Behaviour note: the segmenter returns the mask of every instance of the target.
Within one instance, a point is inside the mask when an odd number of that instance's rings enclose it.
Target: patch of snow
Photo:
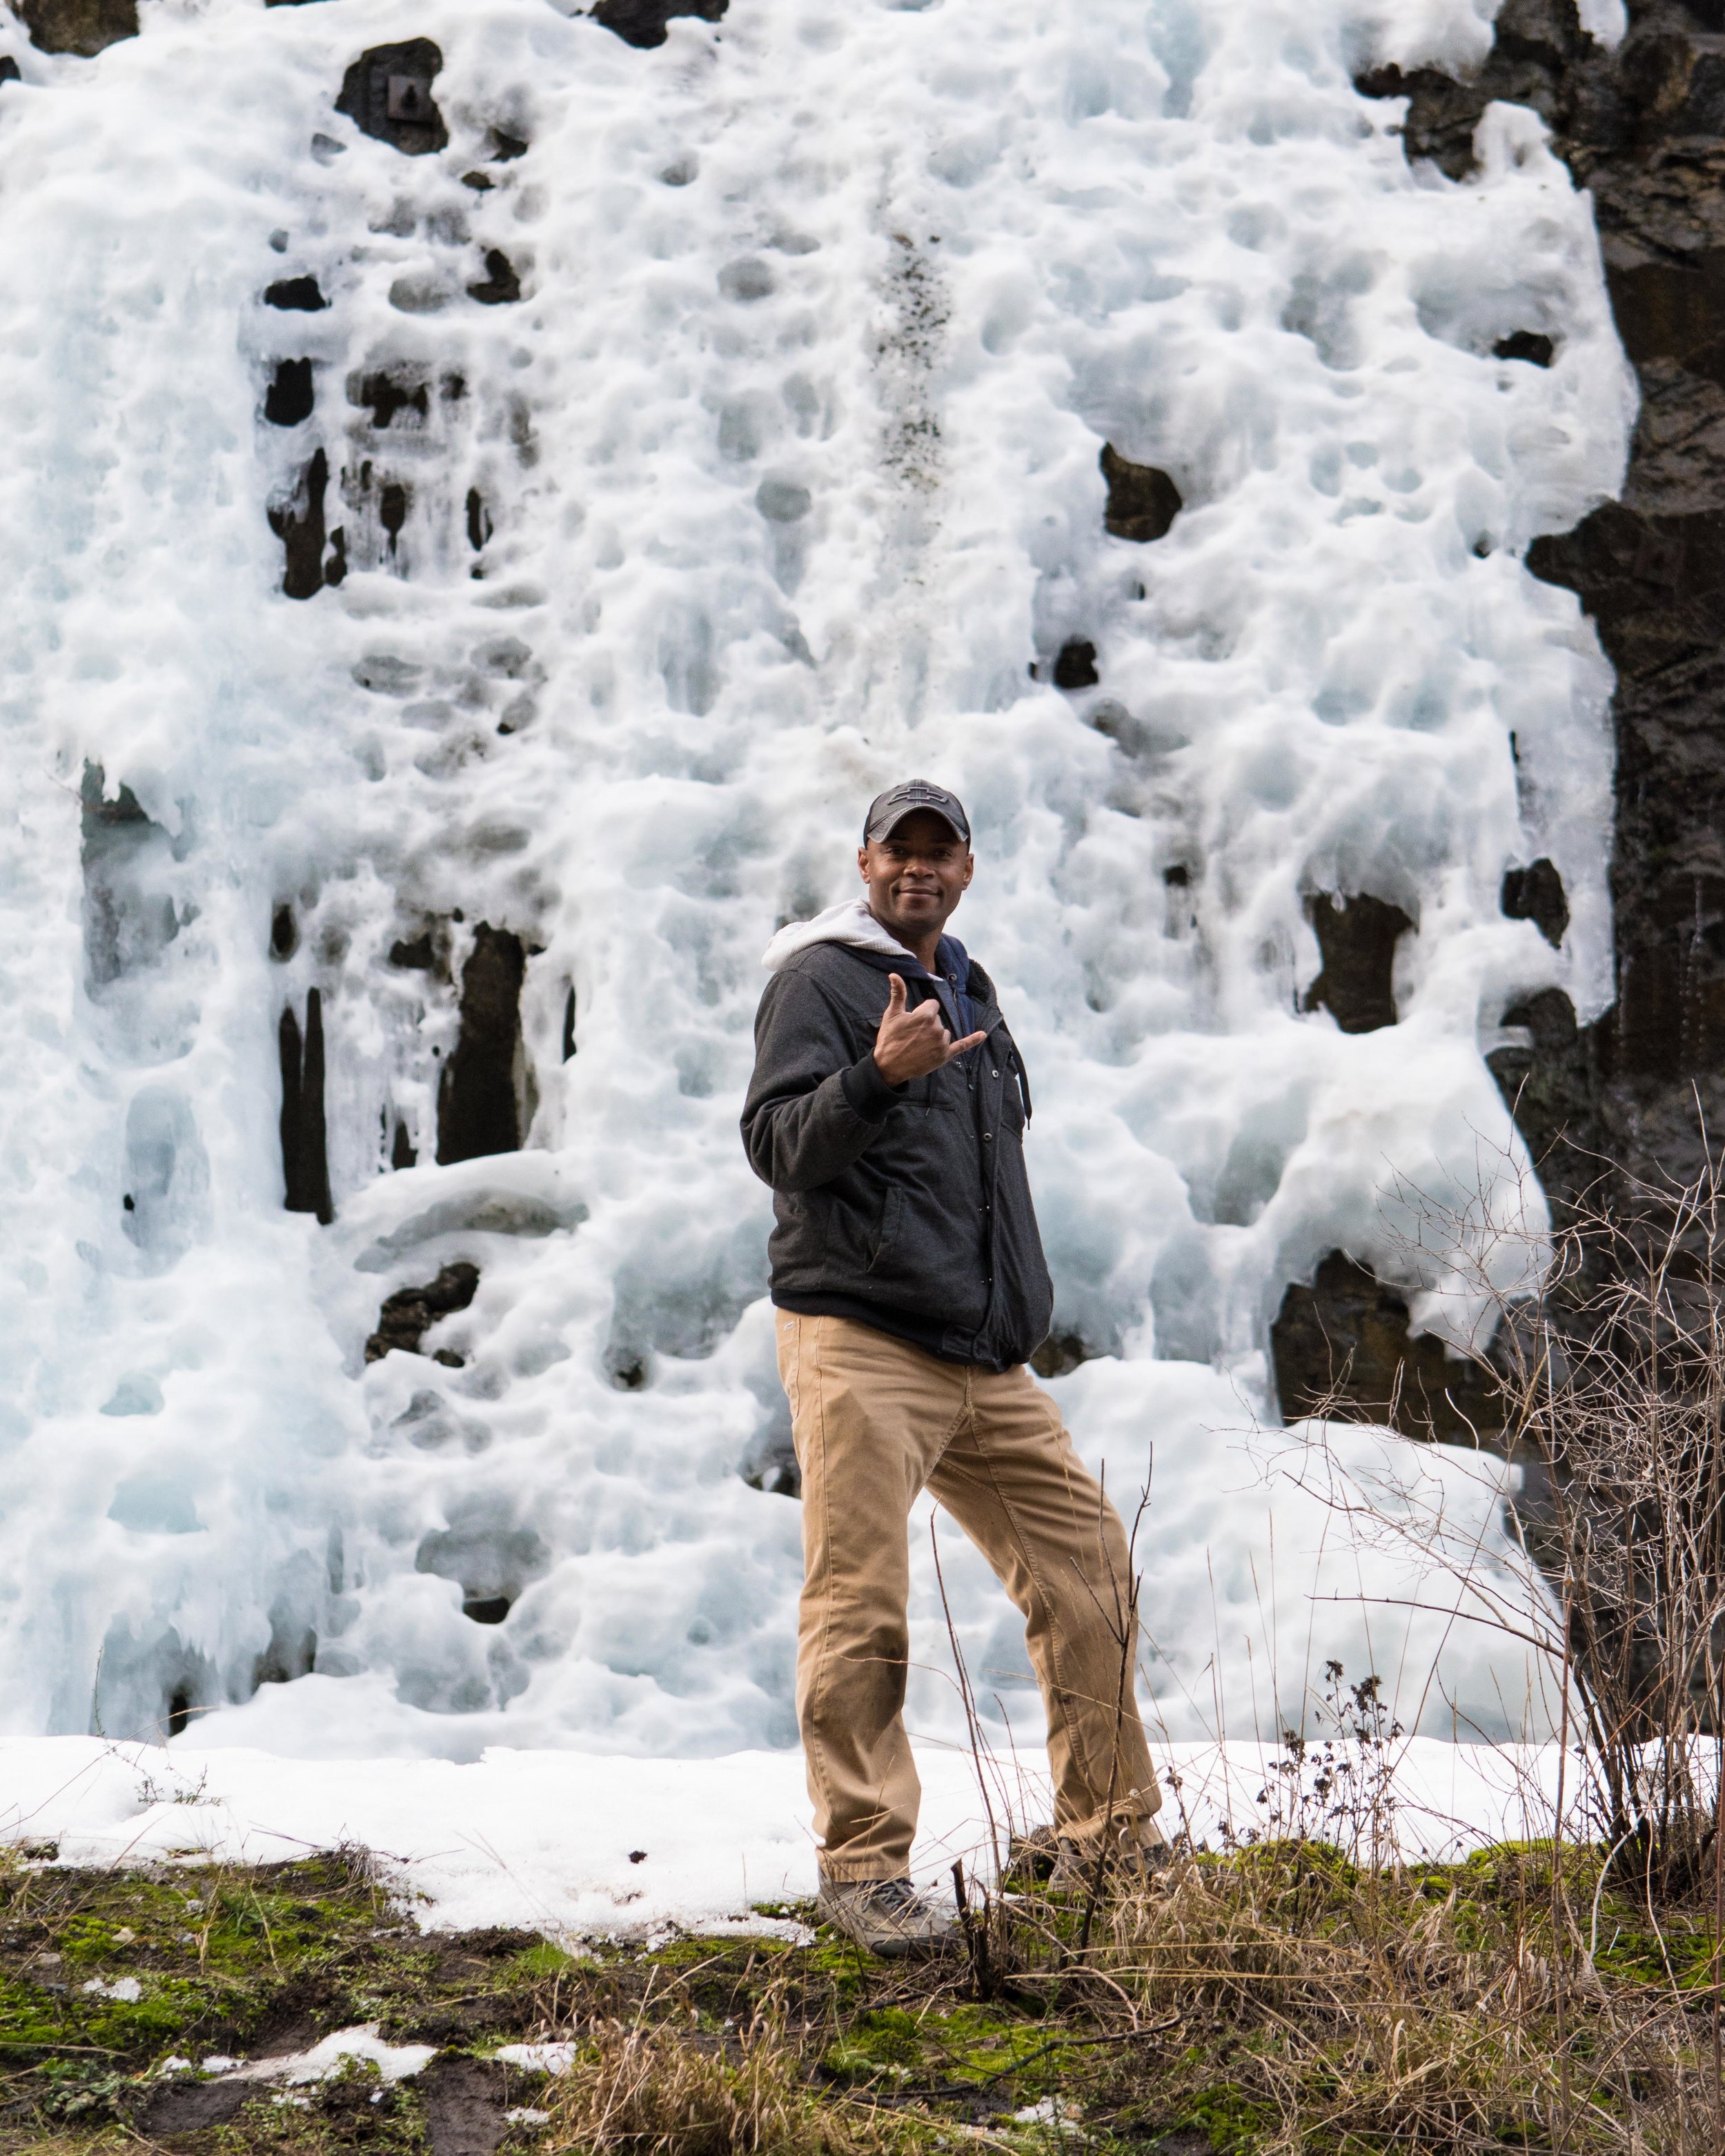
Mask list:
[[[281,2080],[295,2086],[334,2079],[350,2060],[375,2065],[385,2083],[393,2083],[420,2072],[436,2053],[435,2045],[391,2046],[381,2039],[376,2022],[347,2029],[327,2036],[303,2053],[258,2060],[232,2068],[231,2078],[247,2082]]]
[[[553,2076],[567,2072],[578,2054],[578,2046],[572,2042],[553,2041],[540,2042],[512,2044],[501,2047],[493,2056],[504,2062],[523,2070]]]
[[[807,1944],[812,1934],[797,1921],[762,1912],[813,1898],[817,1884],[814,1845],[799,1756],[780,1751],[698,1761],[494,1750],[466,1766],[432,1759],[312,1761],[234,1750],[210,1755],[224,1836],[208,1859],[245,1865],[357,1844],[374,1850],[413,1922],[435,1932],[506,1926],[536,1932],[576,1952],[584,1939],[661,1943],[678,1928],[718,1935],[764,1935]],[[137,1808],[134,1748],[69,1738],[0,1740],[0,1828],[57,1834],[64,1866],[121,1867],[162,1862],[172,1851],[175,1807]],[[1558,1782],[1557,1747],[1499,1747],[1414,1737],[1394,1745],[1394,1841],[1409,1856],[1454,1856],[1488,1841],[1549,1834]],[[986,1807],[970,1758],[955,1748],[920,1746],[916,1755],[925,1799],[912,1871],[923,1887],[949,1892],[952,1863],[990,1871],[991,1826],[1024,1828],[1050,1815],[1045,1758],[1032,1748],[989,1757]],[[1276,1784],[1280,1748],[1251,1740],[1157,1743],[1153,1748],[1165,1786],[1164,1828],[1214,1846],[1265,1821],[1260,1794]],[[1578,1832],[1586,1775],[1572,1758],[1564,1784]],[[629,1862],[637,1835],[652,1843],[650,1867]]]

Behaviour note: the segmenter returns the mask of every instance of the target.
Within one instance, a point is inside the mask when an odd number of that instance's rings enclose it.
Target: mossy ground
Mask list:
[[[82,2156],[145,2146],[189,2156],[470,2155],[474,2150],[635,2151],[641,2156],[934,2156],[977,2142],[1009,2151],[1163,2149],[1186,2156],[1414,2149],[1712,2150],[1717,2109],[1712,2052],[1718,1964],[1710,1909],[1652,1910],[1586,1852],[1500,1847],[1455,1866],[1365,1871],[1318,1844],[1291,1842],[1185,1861],[1147,1893],[1100,1902],[1034,1895],[988,1907],[974,1952],[937,1964],[880,1964],[825,1932],[810,1943],[679,1937],[652,1947],[596,1943],[573,1956],[530,1933],[424,1934],[357,1854],[247,1870],[178,1866],[133,1873],[77,1871],[18,1857],[0,1861],[0,2150]],[[388,2087],[368,2066],[297,2091],[161,2071],[166,2060],[288,2052],[355,2023],[376,2023],[385,2041],[439,2047],[424,2074]],[[552,2082],[496,2061],[499,2045],[551,2037],[578,2045],[574,2070]]]

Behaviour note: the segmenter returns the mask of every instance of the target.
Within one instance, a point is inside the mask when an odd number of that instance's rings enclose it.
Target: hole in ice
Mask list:
[[[608,1373],[610,1383],[619,1390],[636,1391],[644,1389],[649,1379],[649,1368],[644,1358],[625,1352],[608,1358]]]
[[[315,986],[308,991],[304,1040],[292,1005],[285,1006],[278,1028],[282,1096],[280,1125],[285,1188],[285,1209],[314,1214],[321,1223],[327,1225],[334,1218],[328,1174],[324,1106],[325,1057],[321,993]]]
[[[143,1472],[127,1477],[118,1485],[106,1516],[118,1524],[137,1532],[182,1535],[202,1532],[203,1524],[198,1517],[192,1498],[182,1482],[169,1474]]]
[[[167,1271],[184,1255],[202,1229],[208,1178],[208,1162],[188,1102],[172,1088],[151,1086],[135,1095],[126,1116],[124,1181],[133,1205],[123,1213],[122,1231],[141,1254],[141,1270],[151,1276]]]
[[[520,300],[521,290],[521,280],[508,256],[501,249],[487,249],[484,259],[486,275],[483,280],[470,283],[466,288],[469,295],[481,305],[492,305],[513,303]]]
[[[442,1073],[439,1091],[437,1160],[443,1164],[520,1149],[529,1083],[520,1019],[520,1001],[526,956],[520,937],[480,922],[475,932],[474,947],[462,972],[458,1042]]]
[[[326,583],[339,584],[346,565],[339,531],[332,542],[333,557],[326,567],[324,558],[326,542],[325,499],[329,478],[326,452],[319,447],[300,476],[291,495],[269,506],[267,513],[270,528],[283,542],[285,550],[284,594],[297,600],[311,599]]]
[[[113,44],[138,35],[139,23],[136,0],[20,0],[19,10],[33,44],[41,51],[92,58]]]
[[[494,126],[488,132],[485,156],[491,162],[510,162],[525,156],[531,146],[527,138]]]
[[[394,1419],[390,1427],[403,1431],[416,1448],[435,1452],[458,1443],[470,1455],[486,1450],[490,1442],[490,1432],[481,1424],[455,1414],[440,1394],[429,1389],[414,1392],[406,1409]]]
[[[567,991],[563,1017],[562,1037],[562,1060],[565,1063],[572,1059],[577,1052],[577,1022],[578,1007],[576,989],[572,983]]]
[[[373,693],[400,698],[413,694],[424,671],[421,665],[387,653],[372,653],[365,654],[352,669],[352,678],[361,686]]]
[[[773,523],[786,525],[796,522],[808,515],[813,502],[809,490],[790,480],[769,478],[762,482],[755,495],[756,505],[762,517]]]
[[[698,177],[700,167],[698,158],[690,155],[680,157],[661,170],[657,177],[663,184],[674,187],[681,187],[689,185]]]
[[[253,1690],[267,1684],[290,1683],[311,1672],[316,1664],[318,1640],[316,1630],[292,1609],[279,1604],[270,1609],[271,1635],[266,1648],[253,1664]]]
[[[512,1605],[511,1599],[506,1596],[463,1599],[462,1614],[476,1623],[489,1625],[501,1624],[506,1619]]]
[[[1291,279],[1289,298],[1280,317],[1282,328],[1307,339],[1325,366],[1338,372],[1353,368],[1358,362],[1358,343],[1350,306],[1351,298],[1370,290],[1376,278],[1371,264],[1361,256],[1341,263],[1325,277],[1311,271],[1301,271]]]
[[[309,357],[279,361],[264,400],[264,413],[266,422],[285,429],[298,426],[311,415],[315,401],[312,362]]]
[[[329,305],[315,276],[307,275],[274,282],[266,288],[264,296],[264,303],[280,311],[316,311],[326,309]]]
[[[1489,1437],[1501,1426],[1502,1411],[1488,1379],[1472,1362],[1448,1354],[1435,1335],[1409,1336],[1409,1306],[1404,1292],[1379,1281],[1369,1270],[1338,1250],[1327,1254],[1316,1269],[1312,1286],[1291,1285],[1271,1328],[1271,1353],[1278,1397],[1285,1421],[1325,1414],[1384,1424],[1410,1437],[1472,1445],[1475,1433]]]
[[[1104,526],[1111,536],[1142,544],[1164,536],[1184,504],[1173,478],[1158,468],[1133,463],[1121,456],[1110,444],[1105,444],[1099,461],[1107,489]]]
[[[772,267],[757,257],[743,257],[726,264],[718,274],[718,287],[724,296],[737,302],[752,303],[769,295],[776,288],[776,280]]]
[[[121,1417],[161,1414],[165,1402],[159,1383],[146,1373],[127,1373],[121,1377],[111,1396],[99,1411],[105,1416]]]
[[[0,85],[11,81],[21,81],[22,74],[18,62],[11,54],[0,55]]]
[[[346,391],[351,405],[371,409],[372,427],[380,431],[389,428],[398,415],[405,412],[412,415],[409,424],[424,423],[429,416],[429,380],[427,370],[404,363],[350,376]]]
[[[363,1358],[368,1365],[395,1350],[418,1354],[424,1333],[439,1320],[470,1306],[480,1277],[480,1268],[463,1260],[441,1268],[434,1280],[423,1286],[403,1288],[385,1299],[380,1309],[377,1328],[366,1342]]]
[[[1092,1352],[1079,1332],[1069,1332],[1050,1333],[1030,1358],[1032,1369],[1045,1379],[1063,1376],[1091,1358]]]
[[[729,0],[598,0],[592,12],[593,19],[638,49],[654,49],[667,42],[667,21],[675,17],[691,17],[713,23],[723,19]]]
[[[357,1271],[382,1273],[408,1252],[439,1236],[463,1233],[540,1237],[576,1228],[588,1217],[581,1201],[567,1199],[556,1203],[511,1191],[478,1188],[438,1201],[380,1238],[353,1260]]]
[[[352,119],[362,131],[408,155],[422,155],[442,151],[448,144],[448,134],[433,95],[433,84],[444,63],[439,48],[430,39],[418,38],[367,49],[347,69],[335,109]]]
[[[191,1721],[193,1711],[193,1704],[189,1695],[184,1690],[177,1690],[171,1696],[167,1718],[167,1732],[170,1738],[182,1734]]]
[[[1063,644],[1055,660],[1053,676],[1055,686],[1064,690],[1074,690],[1096,685],[1100,679],[1096,668],[1096,649],[1089,640],[1073,639]]]
[[[80,783],[84,933],[87,978],[93,991],[151,963],[178,935],[180,921],[173,895],[173,845],[166,832],[147,817],[128,786],[121,784],[114,800],[105,799],[105,776],[101,766],[85,763]]]
[[[271,956],[279,961],[285,961],[292,956],[298,945],[297,928],[290,906],[284,903],[275,907],[272,916],[270,946]]]
[[[1526,867],[1513,867],[1505,872],[1502,887],[1501,909],[1506,918],[1532,920],[1553,948],[1560,947],[1570,918],[1566,894],[1559,872],[1549,859],[1542,857]]]
[[[412,1142],[405,1121],[397,1118],[391,1154],[391,1169],[398,1171],[410,1168],[417,1164],[418,1152]]]
[[[1396,942],[1416,925],[1400,907],[1365,893],[1337,898],[1321,894],[1307,897],[1305,911],[1318,940],[1322,963],[1301,1004],[1305,1011],[1327,1009],[1343,1033],[1362,1033],[1395,1024],[1397,1016],[1392,986]]]
[[[516,637],[501,637],[474,648],[470,655],[474,664],[484,673],[493,679],[529,681],[537,686],[547,679],[544,669],[535,663],[531,648]]]
[[[1542,368],[1549,368],[1557,349],[1552,337],[1543,333],[1522,330],[1513,332],[1498,341],[1493,346],[1494,356],[1501,360],[1525,362]]]
[[[480,552],[493,535],[494,525],[481,495],[477,488],[469,490],[465,506],[467,535],[470,547],[475,552]]]
[[[398,538],[406,521],[410,498],[409,490],[403,482],[384,482],[379,492],[379,518],[388,540],[388,549],[392,556],[395,554]]]
[[[447,1527],[425,1534],[415,1555],[415,1570],[456,1582],[462,1590],[464,1614],[475,1616],[475,1607],[500,1609],[495,1614],[476,1616],[475,1622],[501,1623],[528,1582],[548,1568],[551,1551],[534,1528],[514,1524],[507,1502],[500,1496],[476,1494],[449,1502]]]

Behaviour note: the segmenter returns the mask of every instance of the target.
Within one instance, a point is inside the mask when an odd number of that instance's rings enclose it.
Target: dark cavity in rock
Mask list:
[[[492,162],[510,162],[525,156],[531,145],[526,139],[494,126],[489,131],[486,153],[488,159]]]
[[[266,511],[271,529],[285,545],[284,594],[296,600],[310,599],[326,584],[339,584],[345,572],[344,536],[339,530],[327,540],[331,558],[326,562],[326,532],[324,503],[328,485],[328,465],[325,451],[319,447],[304,469],[291,496]]]
[[[524,1054],[519,1009],[526,956],[520,937],[481,922],[475,931],[475,945],[462,973],[458,1041],[442,1075],[439,1092],[437,1161],[444,1164],[515,1150],[521,1145]]]
[[[299,1022],[290,1004],[284,1009],[278,1029],[283,1099],[280,1122],[286,1210],[313,1214],[325,1225],[334,1219],[327,1166],[325,1116],[325,1050],[320,991],[315,987],[309,990],[303,1045]]]
[[[1340,1251],[1333,1251],[1319,1264],[1312,1286],[1290,1286],[1271,1329],[1272,1358],[1282,1415],[1289,1422],[1320,1414],[1386,1424],[1410,1437],[1466,1444],[1497,1433],[1503,1419],[1490,1376],[1471,1360],[1448,1356],[1441,1342],[1430,1334],[1410,1339],[1406,1296]]]
[[[1525,362],[1543,368],[1549,368],[1555,353],[1554,340],[1543,333],[1522,330],[1513,332],[1499,340],[1493,346],[1493,356],[1501,360]]]
[[[1507,918],[1532,920],[1553,948],[1560,947],[1571,916],[1560,874],[1548,859],[1542,857],[1526,867],[1511,868],[1504,875],[1500,901],[1502,911]]]
[[[389,554],[393,557],[396,554],[398,540],[405,523],[410,500],[410,491],[404,483],[390,481],[382,485],[379,498],[379,519],[388,537]]]
[[[399,1171],[411,1168],[417,1164],[417,1151],[412,1144],[405,1122],[398,1118],[395,1125],[391,1158],[392,1170]]]
[[[487,249],[485,255],[485,278],[466,286],[469,296],[483,305],[491,305],[514,303],[521,299],[521,280],[506,254],[500,249]]]
[[[1049,1334],[1030,1358],[1032,1368],[1043,1378],[1054,1378],[1068,1373],[1091,1358],[1092,1352],[1081,1335],[1073,1331]]]
[[[372,427],[380,431],[389,428],[398,416],[404,412],[422,424],[429,416],[429,382],[423,371],[410,365],[398,365],[350,377],[347,392],[350,404],[371,409]]]
[[[33,45],[44,52],[92,57],[114,44],[139,34],[136,0],[19,0],[18,9]]]
[[[266,394],[264,410],[267,423],[290,429],[303,424],[313,413],[315,400],[312,361],[309,358],[280,360]]]
[[[367,49],[347,68],[335,108],[352,119],[362,132],[412,156],[440,151],[448,145],[448,133],[431,90],[444,62],[440,49],[430,39],[418,38]]]
[[[1141,543],[1156,541],[1166,535],[1183,506],[1183,499],[1171,476],[1158,468],[1133,463],[1121,456],[1110,443],[1101,452],[1100,465],[1107,488],[1104,526],[1111,536]]]
[[[326,310],[330,303],[324,296],[316,277],[308,275],[273,282],[266,289],[263,297],[265,304],[281,311],[314,312]]]
[[[651,49],[665,44],[668,36],[667,22],[674,17],[691,17],[711,23],[723,19],[729,0],[598,0],[592,11],[593,19],[637,49]]]
[[[388,962],[392,965],[403,969],[432,971],[437,969],[437,958],[429,930],[410,940],[398,940],[391,946]]]
[[[493,535],[493,522],[481,495],[477,489],[470,489],[467,494],[465,507],[467,534],[471,549],[475,552],[480,552]]]
[[[577,1054],[577,1019],[578,1011],[577,992],[572,983],[568,988],[564,1011],[562,1035],[562,1060],[565,1064]]]
[[[471,1306],[480,1276],[479,1267],[467,1261],[457,1261],[441,1269],[434,1281],[422,1286],[408,1286],[389,1296],[381,1306],[377,1327],[366,1343],[363,1358],[367,1364],[377,1361],[393,1350],[418,1354],[424,1332],[441,1319]]]
[[[272,1611],[271,1635],[264,1651],[254,1661],[254,1690],[265,1684],[292,1682],[312,1671],[317,1649],[317,1633],[308,1625],[295,1621],[290,1613]]]
[[[23,77],[16,59],[9,54],[0,55],[0,85],[11,81],[20,81]]]
[[[1399,907],[1366,893],[1337,898],[1322,893],[1307,898],[1305,909],[1319,942],[1322,966],[1303,998],[1303,1009],[1327,1009],[1344,1033],[1363,1033],[1395,1024],[1397,1016],[1393,992],[1393,970],[1396,942],[1415,925]]]
[[[1099,677],[1096,665],[1096,649],[1091,642],[1076,639],[1067,641],[1060,649],[1054,664],[1053,678],[1055,686],[1064,690],[1076,690],[1098,685]]]
[[[285,961],[292,956],[298,945],[298,934],[292,908],[284,902],[275,908],[272,916],[270,944],[270,955],[278,961]]]

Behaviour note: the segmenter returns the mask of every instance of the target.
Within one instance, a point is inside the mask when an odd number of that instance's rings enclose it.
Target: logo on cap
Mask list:
[[[972,835],[966,813],[955,794],[929,782],[915,780],[901,783],[880,793],[870,805],[865,824],[864,840],[865,844],[886,839],[908,814],[923,808],[942,816],[965,846],[969,847]]]

